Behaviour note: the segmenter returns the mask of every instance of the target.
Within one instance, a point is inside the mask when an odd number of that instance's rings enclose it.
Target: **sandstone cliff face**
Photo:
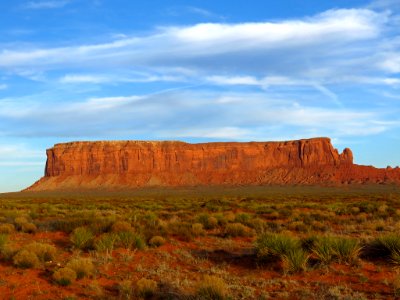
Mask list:
[[[328,137],[303,140],[280,142],[216,143],[189,144],[182,142],[167,141],[163,142],[128,141],[106,142],[77,142],[58,144],[47,151],[46,175],[28,190],[40,190],[69,188],[126,187],[138,187],[155,185],[162,186],[225,185],[298,184],[312,184],[362,182],[400,182],[400,170],[379,169],[354,165],[352,151],[346,148],[341,155],[333,147]]]

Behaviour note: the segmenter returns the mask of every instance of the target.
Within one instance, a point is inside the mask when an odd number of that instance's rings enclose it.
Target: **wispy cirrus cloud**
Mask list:
[[[71,2],[70,0],[49,0],[47,1],[30,1],[25,3],[22,7],[22,8],[27,9],[50,9],[61,8],[65,6]]]

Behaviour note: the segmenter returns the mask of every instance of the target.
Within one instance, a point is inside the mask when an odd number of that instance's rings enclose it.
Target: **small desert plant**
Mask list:
[[[53,246],[49,244],[40,243],[36,242],[33,242],[23,247],[23,249],[33,253],[38,257],[40,261],[45,262],[47,262],[53,260],[56,254],[56,248]]]
[[[335,237],[325,236],[317,239],[312,250],[313,252],[322,262],[327,264],[335,260],[340,262],[351,263],[355,263],[358,259],[361,247],[356,239],[347,238],[339,237]]]
[[[214,217],[209,215],[210,214],[202,214],[198,216],[198,222],[202,224],[203,224],[204,228],[207,229],[211,229],[215,228],[218,224],[218,219]]]
[[[69,285],[76,280],[77,276],[77,275],[74,270],[71,269],[67,267],[63,268],[61,268],[56,271],[53,275],[53,279],[59,284],[63,286],[67,286]]]
[[[135,289],[137,293],[140,297],[147,298],[153,296],[157,289],[157,282],[154,282],[156,281],[150,279],[142,278],[136,282],[136,289]]]
[[[334,243],[332,237],[319,237],[321,238],[317,238],[312,247],[312,251],[320,261],[326,264],[328,264],[333,261],[335,257],[335,253],[333,243]]]
[[[346,238],[342,238],[338,237],[335,241],[334,247],[335,253],[339,261],[340,262],[351,263],[355,263],[357,260],[359,256],[361,249],[362,249],[359,243],[356,239]]]
[[[70,239],[76,248],[81,249],[85,249],[89,248],[92,244],[92,242],[94,237],[92,232],[88,229],[84,227],[79,227],[75,229],[74,230],[70,236]]]
[[[227,236],[236,237],[243,237],[248,236],[252,234],[252,232],[250,228],[246,226],[241,223],[230,223],[232,224],[228,224],[225,229],[225,233]]]
[[[118,285],[118,287],[119,295],[125,299],[131,299],[133,295],[133,289],[132,282],[129,280],[122,280]]]
[[[144,242],[140,236],[130,231],[121,231],[123,232],[118,232],[118,241],[117,239],[118,244],[124,248],[128,249],[135,248],[140,249],[138,250],[143,249],[145,245]]]
[[[22,268],[33,268],[39,266],[39,260],[36,254],[23,249],[19,251],[18,251],[16,255],[13,258],[13,262],[15,266]]]
[[[377,238],[373,241],[372,242],[370,246],[372,248],[373,252],[374,255],[382,257],[390,257],[391,261],[396,264],[400,264],[400,235],[395,234],[391,233],[393,234],[384,235]]]
[[[18,217],[16,218],[15,218],[14,222],[18,230],[21,230],[23,224],[28,223],[28,220],[24,217]]]
[[[309,257],[309,255],[305,253],[303,249],[299,248],[295,248],[290,250],[286,253],[287,254],[282,255],[282,260],[283,268],[286,272],[290,273],[294,273],[306,270]]]
[[[291,237],[279,234],[263,234],[257,239],[256,244],[256,249],[258,257],[262,259],[271,256],[276,256],[280,257],[280,256],[288,254],[291,250],[300,248],[300,243],[298,240]]]
[[[90,276],[94,273],[94,266],[91,259],[87,258],[74,258],[69,261],[66,265],[66,267],[75,271],[77,278],[79,279]]]
[[[149,242],[149,245],[154,247],[158,247],[162,245],[166,242],[164,238],[160,236],[155,236],[151,238]]]
[[[250,223],[251,217],[249,214],[245,213],[240,213],[235,216],[235,222],[245,224],[243,225],[248,225],[249,221]]]
[[[9,234],[14,232],[15,230],[15,226],[12,224],[7,223],[5,224],[0,224],[0,234]]]
[[[0,234],[0,252],[2,255],[7,246],[8,240],[8,235],[6,234]]]
[[[220,278],[213,276],[204,276],[203,280],[200,282],[197,288],[196,295],[198,299],[207,300],[222,300],[227,299],[228,293],[228,289],[226,283]]]
[[[33,223],[28,222],[26,223],[21,224],[21,231],[27,233],[35,233],[37,230],[37,228],[35,224]]]
[[[113,224],[111,228],[111,231],[117,233],[122,232],[126,232],[133,231],[131,224],[125,221],[118,221]]]
[[[107,234],[102,234],[99,238],[95,240],[94,245],[95,249],[100,252],[109,252],[113,251],[115,243],[116,243],[118,239],[118,235],[117,235],[113,233],[105,233]]]
[[[191,230],[193,235],[195,236],[199,236],[204,235],[205,232],[203,224],[199,223],[195,223],[193,224],[192,225],[192,230]]]

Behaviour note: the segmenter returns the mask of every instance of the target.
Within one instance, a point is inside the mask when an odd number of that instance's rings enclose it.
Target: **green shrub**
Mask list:
[[[236,237],[243,237],[250,236],[252,233],[251,229],[241,223],[231,223],[227,225],[225,229],[225,233],[227,236]]]
[[[166,242],[164,238],[160,236],[155,236],[150,239],[149,244],[150,246],[157,247],[162,246]]]
[[[157,282],[154,282],[156,281],[150,279],[142,278],[136,282],[136,291],[139,296],[144,298],[148,298],[154,295],[157,289]]]
[[[320,237],[315,241],[313,247],[312,246],[312,251],[320,261],[326,264],[328,264],[334,260],[335,256],[334,245],[333,247],[334,242],[332,237]]]
[[[142,238],[138,235],[130,231],[123,231],[116,234],[118,235],[118,239],[117,241],[119,246],[121,246],[124,248],[129,249],[133,248],[142,249],[144,248],[145,244]]]
[[[117,235],[113,233],[107,233],[103,234],[95,240],[94,245],[95,249],[100,252],[109,252],[113,251],[115,243],[116,243],[118,239],[118,235]]]
[[[34,268],[38,266],[39,266],[39,260],[36,254],[23,249],[19,251],[18,251],[16,255],[13,258],[13,262],[15,266],[22,268]]]
[[[74,258],[69,261],[66,265],[66,267],[72,270],[76,273],[76,277],[79,279],[93,275],[95,269],[91,259],[89,258]]]
[[[280,256],[288,254],[291,250],[300,248],[300,241],[291,237],[279,234],[271,234],[267,233],[260,236],[256,241],[256,251],[259,258],[267,258],[272,255],[272,256],[276,256],[280,257]]]
[[[63,286],[67,286],[69,285],[76,280],[77,276],[77,275],[74,270],[71,269],[67,267],[63,268],[61,268],[56,271],[53,275],[53,279],[59,284]]]
[[[53,245],[36,242],[33,242],[23,247],[23,249],[33,253],[38,257],[40,261],[45,262],[52,261],[54,258],[56,254],[56,249]]]
[[[197,288],[196,295],[198,299],[207,300],[222,300],[227,299],[228,295],[228,290],[227,286],[223,280],[217,277],[213,276],[204,276],[203,280],[200,282]]]
[[[398,264],[400,264],[400,235],[399,235],[392,233],[391,234],[383,235],[377,238],[371,243],[370,248],[372,248],[373,254],[374,255],[380,257],[389,257],[393,263]]]
[[[321,237],[317,239],[312,250],[319,260],[327,264],[335,260],[340,262],[351,263],[355,263],[358,259],[361,248],[357,240],[355,239],[339,237]]]
[[[92,232],[88,229],[85,227],[79,227],[75,229],[74,229],[71,235],[70,234],[70,239],[74,246],[79,249],[86,249],[91,247],[92,245],[93,240],[94,236]]]
[[[303,249],[299,248],[295,248],[290,250],[285,254],[282,257],[283,268],[286,272],[290,273],[294,273],[306,270],[309,257],[309,256]]]
[[[9,234],[14,232],[15,230],[15,226],[13,224],[9,224],[7,223],[5,224],[0,224],[0,234]]]

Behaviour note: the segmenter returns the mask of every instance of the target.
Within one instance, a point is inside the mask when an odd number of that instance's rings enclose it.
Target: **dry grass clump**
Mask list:
[[[66,268],[72,269],[76,274],[77,278],[79,279],[93,275],[95,269],[91,259],[89,258],[75,258],[71,260],[66,264]]]
[[[23,249],[19,251],[18,251],[16,255],[14,255],[13,260],[13,264],[18,267],[21,268],[33,268],[38,267],[40,263],[39,259],[36,254],[28,251],[24,249]]]
[[[153,296],[157,290],[157,282],[154,282],[156,281],[150,279],[142,278],[136,282],[136,285],[135,290],[139,297],[148,298]]]
[[[71,241],[75,247],[82,250],[90,248],[92,245],[94,236],[92,232],[88,228],[84,227],[79,227],[75,229],[74,229],[70,236]]]
[[[287,272],[291,273],[298,272],[306,270],[309,256],[302,248],[302,246],[299,240],[282,234],[263,234],[257,239],[256,244],[256,249],[257,255],[260,259],[267,260],[275,257],[281,260],[283,269]]]
[[[118,288],[119,294],[123,299],[132,299],[133,293],[133,289],[132,282],[129,280],[123,280],[118,284]]]
[[[126,249],[129,249],[134,248],[140,250],[145,248],[145,243],[141,236],[132,232],[128,231],[122,231],[117,234],[118,236],[117,245],[122,247]]]
[[[234,237],[242,237],[251,236],[252,234],[252,229],[246,226],[241,223],[230,223],[232,224],[228,224],[225,228],[225,233],[227,236]]]
[[[203,214],[199,215],[197,219],[199,223],[203,224],[204,228],[208,230],[211,229],[213,229],[218,226],[218,219],[213,216],[209,216],[211,215],[204,213],[206,214]]]
[[[12,224],[7,223],[3,224],[0,224],[0,234],[10,234],[14,232],[15,230],[15,226]]]
[[[73,270],[67,267],[63,268],[61,268],[56,271],[53,275],[53,279],[60,285],[64,286],[68,286],[69,285],[76,280],[77,276],[76,272]]]
[[[33,242],[23,247],[23,249],[35,254],[39,259],[42,262],[46,262],[51,261],[53,260],[55,256],[57,251],[55,247],[53,245],[42,243],[37,242]]]
[[[201,236],[205,234],[205,232],[203,224],[199,223],[195,223],[191,225],[193,226],[192,227],[191,230],[193,235],[197,237],[197,236]]]
[[[213,276],[204,276],[203,280],[200,282],[197,288],[196,294],[196,298],[198,299],[207,300],[224,300],[228,298],[228,288],[225,282],[220,278]]]
[[[98,237],[94,242],[94,246],[96,250],[96,251],[103,252],[110,252],[114,250],[114,246],[118,240],[118,235],[117,235],[114,233],[105,233]]]
[[[359,257],[360,252],[362,248],[359,243],[356,239],[340,237],[325,236],[317,238],[312,247],[312,251],[322,263],[328,264],[333,261],[337,261],[343,263],[356,263]]]
[[[37,230],[37,228],[35,224],[33,223],[28,222],[26,223],[21,224],[21,231],[27,233],[35,233]]]
[[[18,230],[21,230],[23,224],[28,223],[28,222],[27,218],[23,217],[18,217],[14,219],[14,222]]]
[[[111,231],[116,233],[123,232],[128,232],[133,231],[131,224],[125,221],[118,221],[114,223],[111,228]]]
[[[152,237],[149,241],[149,245],[153,247],[158,247],[164,245],[166,241],[163,237],[159,236],[156,236]]]

